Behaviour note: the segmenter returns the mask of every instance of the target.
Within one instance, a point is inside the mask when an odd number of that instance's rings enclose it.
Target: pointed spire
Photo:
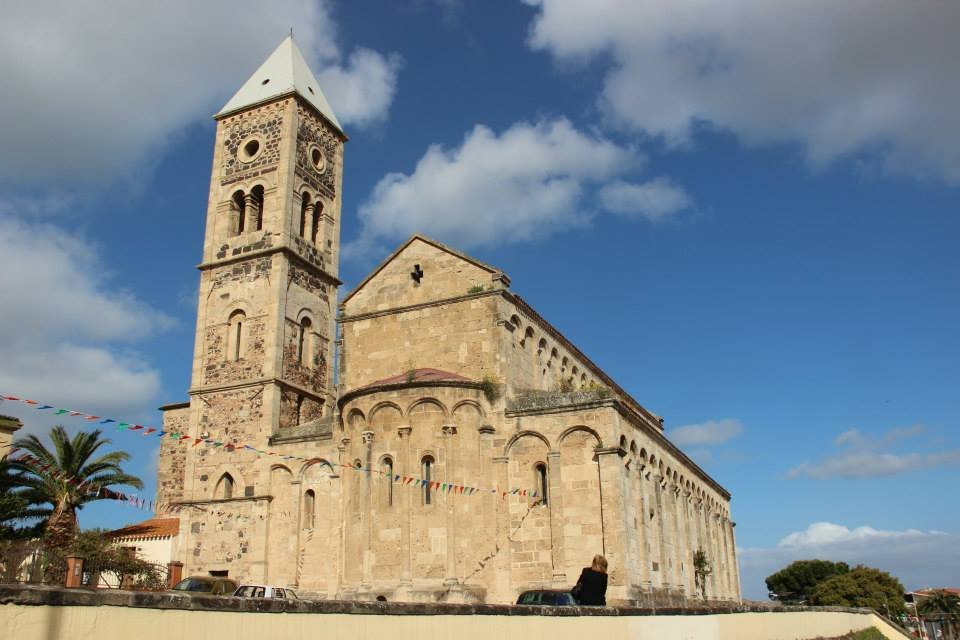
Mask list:
[[[294,41],[291,28],[291,34],[285,38],[276,49],[220,111],[216,116],[222,116],[269,100],[276,97],[294,92],[311,104],[342,134],[343,130],[321,90],[316,79]]]

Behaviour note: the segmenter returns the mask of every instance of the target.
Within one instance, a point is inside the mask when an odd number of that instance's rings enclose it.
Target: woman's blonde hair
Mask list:
[[[607,571],[608,563],[605,557],[598,554],[593,557],[591,568],[595,571],[602,573],[606,573]]]

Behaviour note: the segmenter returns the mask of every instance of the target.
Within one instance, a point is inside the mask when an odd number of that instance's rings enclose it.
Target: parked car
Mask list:
[[[574,606],[578,604],[569,590],[529,590],[521,593],[517,601],[517,605],[569,606]]]
[[[235,581],[226,578],[207,576],[192,576],[182,580],[176,585],[171,590],[188,595],[230,595],[236,590],[238,585]]]
[[[253,598],[280,599],[297,599],[296,593],[290,588],[265,585],[242,585],[233,592],[234,597]]]

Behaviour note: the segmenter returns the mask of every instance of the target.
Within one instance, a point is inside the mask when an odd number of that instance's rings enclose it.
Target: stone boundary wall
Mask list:
[[[230,638],[234,640],[261,640],[278,636],[290,640],[312,640],[318,637],[349,637],[353,640],[456,638],[466,640],[494,637],[524,637],[530,640],[581,640],[586,635],[609,638],[647,637],[660,639],[693,638],[700,640],[786,640],[838,636],[875,625],[889,640],[904,640],[908,637],[867,609],[795,607],[757,604],[663,609],[645,609],[629,607],[560,607],[397,603],[341,601],[273,601],[219,597],[189,596],[165,592],[94,591],[0,584],[0,628],[17,640],[183,640],[198,638]]]

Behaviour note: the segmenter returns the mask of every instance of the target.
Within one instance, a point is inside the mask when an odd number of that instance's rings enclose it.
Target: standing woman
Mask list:
[[[594,556],[591,566],[583,568],[577,583],[570,591],[579,604],[584,605],[606,606],[605,595],[607,584],[607,560],[600,554]]]

